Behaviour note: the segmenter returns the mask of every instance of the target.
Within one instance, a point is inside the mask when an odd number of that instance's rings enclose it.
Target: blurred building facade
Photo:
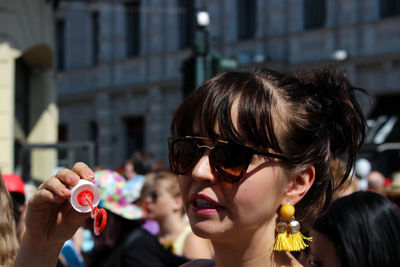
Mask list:
[[[54,34],[54,18],[53,7],[54,1],[38,0],[23,0],[13,1],[0,1],[0,120],[2,124],[0,131],[0,168],[2,173],[21,173],[23,164],[29,165],[31,178],[24,175],[24,179],[32,178],[36,180],[42,180],[49,177],[52,170],[56,165],[56,150],[39,150],[33,151],[28,155],[24,155],[23,148],[30,144],[45,143],[57,143],[58,110],[56,104],[56,83],[53,60],[55,51]]]
[[[223,57],[237,59],[242,67],[254,65],[289,70],[316,63],[339,66],[347,69],[354,84],[367,89],[373,97],[372,106],[363,98],[365,113],[370,115],[379,103],[378,98],[400,99],[400,11],[399,0],[221,0],[155,0],[147,1],[129,0],[77,1],[61,1],[57,13],[58,71],[58,103],[60,110],[60,138],[64,141],[75,141],[90,140],[96,143],[96,163],[104,167],[114,168],[119,165],[136,150],[144,150],[167,162],[167,148],[166,141],[172,116],[182,99],[180,64],[192,53],[191,40],[196,40],[196,29],[193,22],[195,11],[204,10],[209,13],[211,22],[209,26],[211,50],[219,52]]]

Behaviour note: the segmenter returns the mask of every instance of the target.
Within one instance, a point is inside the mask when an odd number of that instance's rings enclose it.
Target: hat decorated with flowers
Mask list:
[[[125,178],[116,172],[109,170],[101,170],[94,173],[95,178],[94,183],[99,189],[100,193],[100,200],[99,207],[105,208],[111,212],[116,214],[126,219],[131,220],[135,220],[140,219],[145,217],[140,207],[130,203],[124,193],[124,188],[126,184]]]

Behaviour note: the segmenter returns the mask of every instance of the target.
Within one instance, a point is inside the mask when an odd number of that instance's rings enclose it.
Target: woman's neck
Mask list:
[[[169,242],[170,241],[174,241],[175,239],[181,232],[185,226],[185,224],[179,215],[175,214],[170,215],[172,216],[168,216],[159,221],[158,221],[160,229],[158,235],[158,237],[161,243]]]
[[[250,231],[239,236],[233,238],[237,241],[227,240],[213,240],[213,245],[215,253],[215,262],[217,267],[233,266],[250,267],[269,266],[267,267],[278,266],[298,266],[295,259],[289,253],[281,252],[274,252],[273,249],[274,239],[269,237],[275,237],[272,231],[255,230],[257,231]]]
[[[251,267],[279,267],[296,267],[303,266],[288,252],[282,252],[268,251],[266,248],[265,251],[257,254],[255,253],[248,253],[240,254],[233,252],[230,253],[231,257],[220,257],[219,253],[215,251],[215,266],[220,267],[230,266]]]
[[[266,247],[262,248],[257,245],[251,244],[247,247],[241,246],[245,244],[239,244],[235,247],[219,245],[214,245],[216,243],[213,243],[215,253],[215,258],[216,266],[220,267],[229,266],[244,266],[248,267],[259,266],[270,266],[269,264],[271,261],[272,251]],[[239,243],[242,240],[238,239]]]

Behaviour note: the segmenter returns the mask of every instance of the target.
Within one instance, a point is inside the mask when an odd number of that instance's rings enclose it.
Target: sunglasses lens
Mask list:
[[[150,195],[150,196],[154,202],[155,201],[158,199],[158,193],[154,191],[155,192],[151,192]]]
[[[209,156],[211,168],[215,176],[221,180],[226,182],[233,183],[239,181],[242,177],[248,166],[254,153],[243,146],[232,143],[220,143],[212,148]],[[178,139],[176,140],[170,141],[169,152],[169,158],[172,171],[178,174],[185,174],[191,170],[198,161],[204,149],[200,148],[195,140],[185,139]]]
[[[212,152],[212,158],[211,163],[218,176],[223,180],[231,183],[236,182],[242,177],[244,172],[247,168],[252,156],[252,153],[250,153],[246,150],[243,149],[243,147],[232,144],[224,144],[216,147]]]
[[[194,142],[189,140],[177,140],[171,143],[169,155],[171,168],[176,174],[184,174],[191,170],[196,163],[198,159],[199,153],[200,155],[200,150]]]

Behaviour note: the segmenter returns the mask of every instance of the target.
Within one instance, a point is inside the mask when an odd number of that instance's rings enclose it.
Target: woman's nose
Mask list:
[[[192,170],[192,178],[200,182],[210,182],[214,183],[216,180],[213,173],[211,169],[210,162],[209,153],[211,152],[208,150],[206,150]]]
[[[144,198],[143,196],[143,203],[145,206],[149,204],[150,202],[151,204],[151,198],[149,196],[145,196]]]

